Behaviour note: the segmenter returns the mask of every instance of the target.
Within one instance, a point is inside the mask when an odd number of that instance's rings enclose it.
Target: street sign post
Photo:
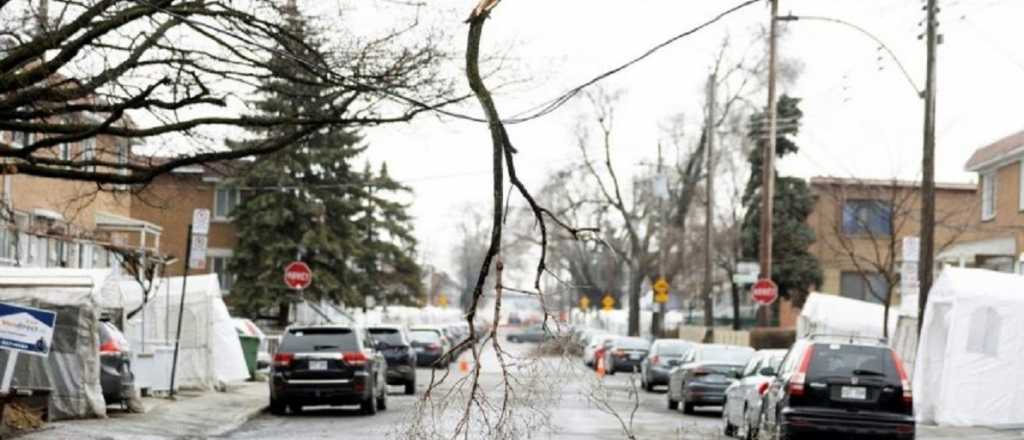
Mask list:
[[[303,290],[309,287],[312,281],[312,271],[306,263],[301,261],[295,261],[288,264],[285,268],[284,277],[284,281],[287,286],[294,290]]]
[[[193,212],[192,222],[193,228],[192,233],[194,234],[209,235],[210,215],[210,211],[207,209],[195,209]]]
[[[613,310],[615,303],[615,299],[609,294],[607,294],[603,297],[602,302],[603,310],[608,311]]]
[[[769,306],[777,300],[778,296],[778,287],[771,279],[763,278],[754,283],[752,290],[752,299],[757,303],[763,306]]]
[[[590,301],[588,297],[584,296],[582,296],[579,300],[579,305],[581,310],[589,310],[590,305]]]
[[[653,285],[654,297],[654,301],[659,304],[664,304],[668,302],[669,298],[669,291],[670,287],[668,282],[664,277],[660,277]]]
[[[10,304],[0,303],[0,347],[9,353],[0,387],[0,394],[8,394],[18,354],[23,353],[44,357],[48,356],[52,343],[52,339],[56,318],[56,312]]]
[[[188,264],[189,268],[194,269],[205,269],[207,256],[208,244],[208,236],[204,234],[198,234],[193,231],[190,242],[191,252]]]

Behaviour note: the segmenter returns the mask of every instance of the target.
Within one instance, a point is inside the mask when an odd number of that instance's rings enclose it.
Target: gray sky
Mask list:
[[[787,93],[803,98],[804,123],[798,141],[802,152],[780,163],[782,173],[806,177],[819,175],[917,179],[920,175],[923,104],[894,64],[868,38],[837,24],[802,21],[786,25],[790,31],[779,50],[803,62],[804,72]],[[512,77],[528,79],[495,96],[500,110],[507,115],[524,110],[638,54],[666,38],[695,25],[739,2],[730,0],[636,0],[627,2],[598,0],[505,0],[498,6],[485,31],[485,51],[506,53]],[[943,0],[940,20],[945,42],[939,49],[938,80],[937,176],[942,181],[974,181],[976,177],[963,171],[963,165],[975,148],[1024,128],[1020,110],[1024,97],[1024,48],[1014,42],[1024,41],[1023,0]],[[368,131],[371,160],[388,162],[392,175],[412,185],[416,194],[413,209],[422,249],[431,264],[450,268],[449,252],[462,207],[472,203],[486,211],[489,201],[489,136],[484,125],[425,116],[406,126],[389,126]],[[682,112],[695,122],[700,119],[703,83],[723,36],[728,33],[738,40],[748,40],[753,30],[767,21],[767,5],[755,5],[698,35],[679,42],[602,84],[626,92],[619,108],[617,165],[624,175],[636,171],[638,161],[653,158],[665,119]],[[920,87],[924,85],[924,42],[916,37],[923,32],[921,1],[872,0],[781,0],[781,12],[837,17],[861,25],[889,44]],[[577,100],[548,117],[509,128],[514,143],[520,151],[517,163],[527,185],[540,186],[546,173],[579,159],[572,128],[584,107]],[[459,29],[453,43],[464,45],[463,20],[475,2],[463,0],[432,0],[427,6],[438,13],[446,29]],[[478,114],[474,103],[463,110]],[[461,60],[453,60],[453,69],[461,69]]]

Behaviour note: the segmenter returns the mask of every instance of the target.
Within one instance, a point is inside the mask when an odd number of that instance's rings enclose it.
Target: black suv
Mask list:
[[[379,344],[387,363],[387,384],[392,385],[404,385],[406,395],[411,395],[415,393],[416,383],[416,370],[417,356],[402,327],[393,325],[368,326],[367,330],[375,341]]]
[[[832,438],[838,435],[870,436],[897,439],[913,439],[915,435],[912,393],[907,373],[897,354],[882,341],[869,341],[844,337],[813,337],[796,342],[787,354],[777,372],[768,369],[761,373],[775,373],[776,377],[765,396],[762,417],[762,432],[775,433],[775,438],[785,440],[804,438]]]
[[[356,327],[329,325],[325,326],[295,327],[287,329],[273,358],[270,377],[270,411],[275,414],[283,414],[286,407],[294,413],[301,411],[304,405],[360,405],[363,412],[370,415],[386,408],[386,360],[373,341],[363,329]]]

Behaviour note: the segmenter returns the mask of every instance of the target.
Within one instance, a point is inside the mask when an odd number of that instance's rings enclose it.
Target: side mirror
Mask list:
[[[743,378],[743,372],[740,370],[736,370],[738,371],[733,371],[733,377],[738,380]]]
[[[774,376],[776,375],[776,371],[771,367],[763,367],[759,372],[760,375],[765,376]]]

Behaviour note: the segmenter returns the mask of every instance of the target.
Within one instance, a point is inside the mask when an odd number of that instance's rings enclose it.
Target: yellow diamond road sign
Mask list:
[[[654,302],[661,304],[667,303],[669,298],[668,294],[670,286],[666,279],[664,277],[660,277],[653,285],[654,294]]]
[[[588,297],[584,296],[579,299],[579,304],[581,309],[585,309],[583,310],[589,309],[590,303],[590,301]]]
[[[615,304],[615,300],[610,294],[606,294],[602,300],[603,309],[606,310],[612,310]]]
[[[448,305],[448,301],[446,295],[442,294],[438,297],[437,301],[437,305],[441,307],[447,307]]]

